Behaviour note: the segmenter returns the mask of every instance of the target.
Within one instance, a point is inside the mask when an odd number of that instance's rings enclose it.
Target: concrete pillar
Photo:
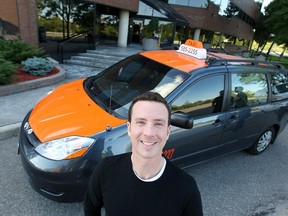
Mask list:
[[[127,47],[128,34],[129,22],[129,11],[120,11],[120,18],[118,34],[118,47]]]
[[[194,33],[194,37],[193,40],[195,40],[199,41],[200,37],[201,29],[196,29]]]

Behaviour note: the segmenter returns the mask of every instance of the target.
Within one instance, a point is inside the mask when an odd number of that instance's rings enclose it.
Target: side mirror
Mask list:
[[[176,112],[171,115],[171,125],[186,129],[191,129],[193,126],[193,117],[189,114],[181,112]]]

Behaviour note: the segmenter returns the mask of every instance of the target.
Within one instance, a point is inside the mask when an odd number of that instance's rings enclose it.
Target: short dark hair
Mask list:
[[[149,101],[158,102],[164,104],[168,112],[168,125],[172,124],[171,123],[171,111],[169,106],[166,100],[158,93],[154,92],[149,92],[150,91],[143,93],[144,94],[138,96],[134,98],[129,108],[128,113],[128,121],[131,122],[132,110],[136,102],[141,101]]]

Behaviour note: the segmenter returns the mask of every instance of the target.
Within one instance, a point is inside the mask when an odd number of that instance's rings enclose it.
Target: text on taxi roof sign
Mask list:
[[[185,45],[192,46],[196,48],[203,48],[203,43],[199,41],[188,39],[187,39],[185,43]]]
[[[203,46],[202,42],[189,39],[187,40],[186,40],[185,44],[183,44],[179,47],[178,52],[183,53],[189,55],[198,59],[206,59],[207,52],[206,49],[203,48]]]

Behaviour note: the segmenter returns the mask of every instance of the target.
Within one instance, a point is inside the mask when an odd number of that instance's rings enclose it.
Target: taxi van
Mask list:
[[[77,80],[60,86],[37,103],[24,119],[21,127],[19,139],[19,153],[30,184],[39,193],[52,200],[60,202],[77,202],[82,201],[87,189],[87,184],[94,168],[102,158],[131,151],[131,143],[127,133],[127,119],[128,109],[133,98],[147,91],[158,92],[165,98],[171,107],[172,115],[172,125],[170,137],[163,151],[164,156],[178,166],[182,168],[239,150],[246,150],[253,154],[260,154],[271,144],[275,141],[277,135],[283,131],[288,122],[288,75],[284,67],[277,63],[266,62],[220,53],[207,51],[199,41],[188,40],[176,50],[159,50],[142,52],[131,56],[119,62],[100,73],[94,76]]]

